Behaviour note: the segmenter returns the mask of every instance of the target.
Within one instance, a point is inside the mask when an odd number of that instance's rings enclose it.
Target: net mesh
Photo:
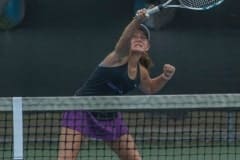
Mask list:
[[[12,125],[13,127],[12,119],[11,104],[11,99],[9,98],[0,98],[0,159],[11,159],[13,151],[13,132]]]
[[[7,112],[3,111],[5,112],[0,112],[0,159],[9,159],[11,158],[13,149],[12,144],[12,116],[11,112]]]
[[[73,153],[74,146],[81,142],[81,148],[77,147],[77,159],[90,160],[119,160],[118,155],[121,155],[125,160],[131,156],[117,153],[138,149],[140,156],[143,160],[183,160],[187,159],[196,160],[236,160],[240,158],[240,94],[214,94],[212,95],[178,95],[138,96],[86,97],[35,97],[23,98],[24,155],[24,159],[29,160],[53,160],[58,159],[58,154],[61,149],[65,152],[69,151]],[[125,141],[109,140],[101,140],[85,135],[84,138],[79,138],[78,135],[72,132],[60,132],[63,125],[64,114],[70,110],[74,113],[80,110],[89,111],[98,118],[106,118],[115,119],[115,111],[121,114],[121,118],[124,122],[123,126],[128,128],[128,132],[134,139],[125,139]],[[0,99],[0,141],[0,159],[7,160],[13,159],[12,119],[11,104],[8,105]],[[70,119],[76,122],[80,120],[83,124],[84,116],[78,116],[74,118],[66,115],[65,120]],[[104,130],[97,129],[96,135],[104,136]],[[66,137],[70,138],[71,145],[67,147],[65,142],[69,141]],[[114,120],[101,119],[97,121],[109,122]],[[136,148],[131,147],[130,141],[136,143]],[[64,144],[62,148],[59,147],[61,141]],[[109,130],[115,130],[114,127]],[[66,157],[62,159],[70,159]]]
[[[217,5],[218,5],[224,1],[222,0],[179,0],[179,2],[185,6],[192,8],[196,8],[207,9],[211,8]]]

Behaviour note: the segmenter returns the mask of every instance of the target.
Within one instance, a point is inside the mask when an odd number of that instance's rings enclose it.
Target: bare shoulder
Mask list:
[[[112,67],[118,66],[123,64],[127,62],[127,58],[126,56],[124,57],[119,56],[114,50],[113,52],[109,53],[103,60],[100,64],[101,66]]]

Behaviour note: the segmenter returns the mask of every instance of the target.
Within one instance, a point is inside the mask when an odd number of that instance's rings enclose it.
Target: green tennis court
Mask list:
[[[165,149],[163,148],[159,149],[158,146],[147,144],[149,149],[141,149],[140,151],[144,160],[160,160],[158,159],[165,160],[227,160],[236,160],[240,158],[240,147],[235,147],[231,146],[227,147],[201,147],[181,148]],[[110,149],[105,146],[100,144],[97,149],[95,144],[88,145],[89,148],[83,148],[80,154],[78,159],[85,160],[118,160],[117,156]],[[56,145],[49,146],[44,149],[40,148],[38,149],[34,148],[37,147],[33,145],[32,150],[31,148],[27,149],[24,155],[26,160],[57,160],[57,149]],[[12,159],[11,152],[9,148],[9,151],[0,151],[1,157],[9,157],[5,159]],[[7,148],[4,149],[7,150]]]

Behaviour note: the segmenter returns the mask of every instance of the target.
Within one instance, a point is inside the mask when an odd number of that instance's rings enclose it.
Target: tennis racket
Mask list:
[[[182,8],[194,10],[198,10],[201,11],[210,9],[217,6],[223,2],[225,0],[167,0],[165,3],[161,4],[158,5],[150,9],[147,9],[146,14],[146,16],[148,16],[160,11],[163,8]]]

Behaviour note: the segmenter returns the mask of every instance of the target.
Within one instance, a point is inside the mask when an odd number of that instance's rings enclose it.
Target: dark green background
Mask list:
[[[91,72],[96,66],[113,48],[124,27],[130,21],[133,16],[133,1],[125,0],[116,1],[114,0],[105,0],[101,1],[95,0],[71,0],[67,1],[51,0],[28,0],[27,5],[26,16],[22,24],[15,29],[10,31],[0,31],[0,96],[71,96],[76,89],[83,83]],[[153,77],[161,72],[163,63],[170,63],[176,66],[177,70],[175,76],[163,90],[159,94],[213,93],[235,93],[240,91],[240,65],[239,61],[240,57],[240,2],[237,0],[226,0],[222,5],[214,9],[204,12],[200,12],[178,9],[175,18],[171,24],[159,31],[152,31],[152,42],[151,55],[155,62],[155,66],[152,70]]]

